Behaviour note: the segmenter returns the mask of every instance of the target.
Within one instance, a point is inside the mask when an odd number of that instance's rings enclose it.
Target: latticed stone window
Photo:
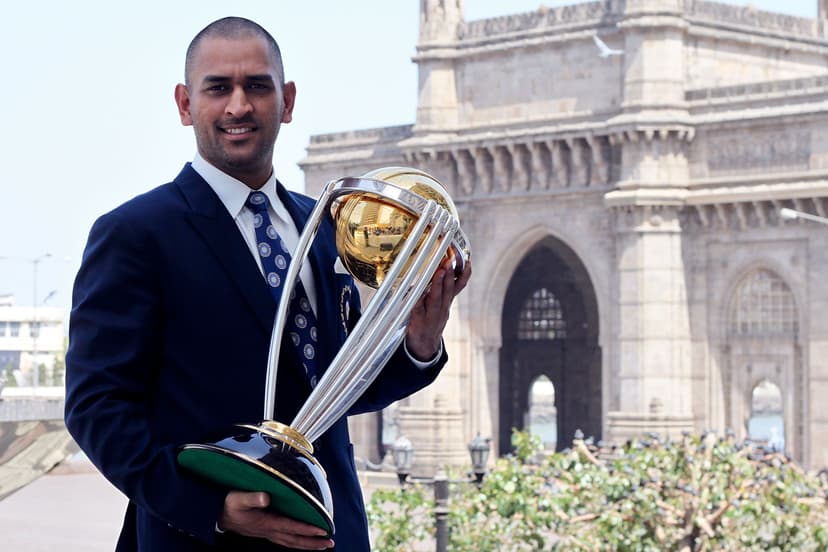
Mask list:
[[[758,336],[767,335],[796,334],[798,330],[796,311],[793,295],[789,287],[777,274],[765,269],[759,269],[748,275],[741,283],[736,291],[731,305],[729,333],[733,335]]]
[[[545,288],[541,288],[535,292],[524,304],[519,316],[518,338],[525,340],[540,340],[561,339],[566,337],[566,325],[560,303],[554,295]]]

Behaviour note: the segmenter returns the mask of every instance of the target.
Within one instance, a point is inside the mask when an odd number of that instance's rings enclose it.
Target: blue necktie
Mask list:
[[[262,263],[263,270],[272,295],[277,304],[281,300],[282,291],[291,257],[288,250],[275,229],[268,214],[268,198],[264,193],[256,191],[250,193],[245,205],[254,213],[254,225],[257,243],[257,250]],[[303,367],[312,388],[317,384],[316,362],[317,322],[301,280],[299,278],[292,294],[285,329],[301,358]]]

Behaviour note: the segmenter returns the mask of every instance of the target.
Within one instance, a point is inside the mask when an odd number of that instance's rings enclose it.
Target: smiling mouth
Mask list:
[[[255,130],[251,128],[226,128],[221,130],[227,134],[236,135],[240,135],[253,132]]]

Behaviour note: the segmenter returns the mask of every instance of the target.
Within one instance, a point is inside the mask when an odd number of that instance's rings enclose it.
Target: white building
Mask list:
[[[0,296],[0,376],[5,376],[10,368],[18,385],[32,385],[33,366],[42,364],[50,375],[55,365],[55,361],[64,354],[64,311],[56,307],[46,307],[16,306],[12,295]],[[38,384],[51,384],[51,382],[40,382],[38,377]]]

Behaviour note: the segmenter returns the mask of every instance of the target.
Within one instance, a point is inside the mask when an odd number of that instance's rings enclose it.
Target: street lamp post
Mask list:
[[[490,451],[490,439],[483,439],[478,432],[474,439],[469,443],[468,447],[472,462],[473,472],[475,475],[475,481],[478,487],[481,486],[486,469],[488,458]]]
[[[822,224],[828,225],[828,218],[803,212],[787,208],[781,208],[779,212],[780,217],[785,220],[793,220],[800,219]]]
[[[37,275],[39,263],[44,260],[52,257],[52,253],[45,253],[37,257],[31,259],[33,270],[33,319],[30,331],[32,339],[32,363],[33,367],[32,376],[32,381],[33,393],[36,393],[39,384],[38,341],[40,330],[38,315]]]
[[[420,483],[431,484],[434,490],[435,548],[437,552],[446,552],[448,545],[449,481],[444,469],[439,469],[433,478],[411,477],[412,481]],[[410,440],[404,436],[400,436],[391,447],[392,456],[397,472],[398,479],[404,491],[413,463],[414,448]],[[468,444],[468,448],[473,466],[474,479],[458,481],[464,483],[474,483],[480,488],[486,472],[486,466],[490,449],[490,439],[484,439],[479,434]]]
[[[40,330],[38,315],[38,268],[40,263],[47,259],[53,258],[52,254],[47,252],[35,257],[0,256],[0,260],[14,260],[28,262],[32,263],[32,317],[30,329],[30,333],[32,340],[32,350],[31,354],[32,362],[32,370],[31,381],[34,394],[39,386],[39,373],[38,358],[39,354],[38,341]],[[61,260],[69,261],[68,257]],[[49,293],[50,298],[55,292]]]
[[[410,440],[403,436],[399,436],[392,445],[392,455],[394,464],[396,468],[398,479],[401,486],[404,485],[409,474],[413,463],[413,446]]]

